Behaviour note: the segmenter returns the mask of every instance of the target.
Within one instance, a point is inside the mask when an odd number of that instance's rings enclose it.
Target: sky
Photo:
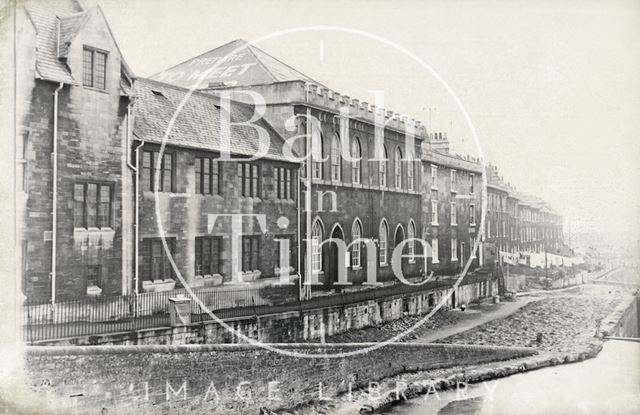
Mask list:
[[[239,37],[249,41],[272,35],[270,39],[256,43],[258,47],[340,93],[372,103],[374,90],[384,90],[386,108],[417,118],[434,130],[448,132],[453,152],[483,156],[498,166],[503,177],[521,191],[541,196],[565,217],[565,228],[575,233],[587,233],[597,238],[627,243],[640,240],[640,4],[636,1],[464,1],[459,0],[439,1],[300,1],[278,0],[265,1],[145,0],[84,0],[84,4],[100,3],[128,64],[138,76],[149,76]],[[424,62],[448,85],[468,114],[478,136],[477,144],[459,106],[436,77],[416,60]],[[365,32],[388,41],[334,30],[307,29],[318,26],[329,26]],[[286,29],[306,27],[304,32],[278,34]]]

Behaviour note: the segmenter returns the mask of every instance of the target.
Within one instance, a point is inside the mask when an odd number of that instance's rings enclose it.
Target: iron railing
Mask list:
[[[30,343],[57,339],[118,333],[166,327],[170,326],[169,298],[181,295],[188,296],[185,289],[164,292],[144,293],[139,295],[86,297],[56,303],[54,308],[49,303],[26,301],[23,306],[22,317],[23,340]],[[192,290],[199,301],[191,300],[191,323],[198,323],[212,320],[210,313],[223,320],[230,319],[253,318],[270,314],[310,310],[331,307],[339,307],[361,302],[396,297],[402,297],[449,287],[456,281],[452,279],[446,280],[432,280],[421,286],[398,284],[375,288],[315,296],[309,300],[299,301],[297,286],[265,287],[211,287]],[[462,284],[469,284],[490,279],[488,275],[466,275]]]

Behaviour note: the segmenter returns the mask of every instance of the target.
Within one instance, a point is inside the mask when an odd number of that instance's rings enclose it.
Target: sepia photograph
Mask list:
[[[0,268],[0,415],[225,414],[286,415],[326,414],[445,415],[640,415],[640,1],[636,0],[425,0],[0,0],[0,113],[4,150],[0,156],[2,221]]]

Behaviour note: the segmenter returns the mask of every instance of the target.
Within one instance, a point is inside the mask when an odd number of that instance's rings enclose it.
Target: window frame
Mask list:
[[[253,162],[238,162],[238,177],[240,181],[239,186],[240,192],[240,196],[244,197],[261,198],[262,188],[262,168],[261,164]],[[246,188],[248,183],[248,194]]]
[[[222,245],[223,239],[221,236],[209,235],[195,236],[194,263],[194,274],[202,276],[218,274],[222,274]],[[208,261],[209,270],[205,272],[205,241],[208,241],[209,250],[208,255]],[[214,241],[217,245],[217,254],[214,254]],[[200,273],[198,273],[198,265],[200,265]],[[217,258],[215,265],[213,259]],[[198,257],[200,257],[200,261],[198,261]]]
[[[337,133],[333,133],[330,149],[330,178],[331,182],[342,182],[342,166],[341,143],[340,138]]]
[[[457,243],[457,237],[451,237],[451,260],[453,261],[457,261],[458,259],[458,252]]]
[[[107,74],[109,51],[87,45],[83,45],[82,85],[85,88],[105,92],[107,89]],[[96,55],[98,54],[104,56],[104,71],[102,80],[103,84],[102,87],[96,86],[97,72],[97,64]],[[90,63],[91,69],[91,80],[89,85],[87,84],[86,73],[87,69],[85,59],[87,51],[91,53],[91,59]]]
[[[356,135],[352,140],[351,149],[351,156],[353,160],[351,168],[352,175],[351,179],[353,184],[361,184],[362,180],[362,149],[361,144],[359,139]],[[354,153],[357,151],[357,154]]]
[[[361,258],[362,245],[361,242],[356,242],[357,240],[362,238],[363,228],[360,221],[357,217],[353,222],[352,229],[352,243],[353,241],[351,256],[351,265],[352,269],[359,269],[362,267]]]
[[[162,271],[162,280],[165,281],[168,279],[175,279],[175,272],[170,262],[166,251],[162,243],[162,238],[152,237],[150,238],[142,238],[142,251],[140,267],[141,267],[140,274],[141,275],[140,282],[145,281],[153,281],[157,279],[157,275],[153,275],[154,261],[153,251],[154,247],[159,245],[160,253],[160,267]],[[175,255],[176,249],[176,237],[167,237],[165,239],[172,257]],[[164,273],[169,269],[169,277]]]
[[[214,155],[203,155],[199,154],[194,157],[195,192],[196,194],[207,195],[221,195],[222,179],[221,170],[222,165],[219,160],[218,161]],[[205,177],[208,176],[208,192],[205,192]],[[208,174],[205,170],[205,162],[209,162],[209,169]],[[215,167],[215,174],[214,171],[214,165]]]
[[[456,226],[458,225],[457,220],[457,206],[456,202],[451,202],[450,205],[450,212],[451,226]]]
[[[439,210],[438,204],[438,200],[436,199],[431,199],[431,225],[436,226],[440,225],[439,224],[438,217],[438,208]]]
[[[437,264],[440,262],[439,259],[439,249],[438,245],[439,243],[438,238],[432,238],[431,242],[432,256],[432,264]]]
[[[104,181],[94,181],[88,180],[73,183],[73,227],[83,229],[95,228],[102,229],[113,229],[113,205],[114,191],[115,183]],[[89,212],[88,189],[89,185],[96,185],[95,206],[95,220],[92,224],[93,226],[89,226]],[[102,220],[100,213],[101,207],[104,202],[101,201],[102,188],[107,188],[109,191],[109,200],[107,210],[108,210],[106,227]],[[82,203],[82,215],[81,226],[76,226],[76,216],[78,207],[78,203]],[[82,201],[77,200],[77,196],[76,191],[78,186],[82,186]]]
[[[176,161],[176,154],[172,151],[167,151],[165,148],[161,162],[159,176],[160,182],[158,188],[158,192],[163,193],[175,193],[175,187]],[[143,191],[149,191],[154,192],[155,188],[155,179],[157,162],[157,158],[160,154],[159,150],[151,149],[144,150],[143,148],[142,155],[143,160],[142,165],[142,173]],[[167,170],[165,164],[166,156],[169,156],[171,161],[170,174],[170,181],[169,190],[165,190],[165,173]],[[145,161],[145,157],[149,155],[149,165],[147,168]]]
[[[397,147],[395,152],[394,159],[394,181],[395,189],[402,189],[403,168],[402,167],[402,152],[400,148],[401,147]]]
[[[276,194],[276,198],[282,200],[294,200],[293,175],[293,169],[286,167],[274,167],[274,177]]]
[[[387,222],[383,219],[380,223],[378,231],[379,241],[379,266],[388,266],[388,248],[389,228]]]

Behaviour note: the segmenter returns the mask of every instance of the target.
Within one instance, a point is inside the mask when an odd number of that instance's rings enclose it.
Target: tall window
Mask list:
[[[323,179],[323,163],[324,159],[323,144],[322,134],[317,128],[313,128],[312,133],[312,178],[317,179]]]
[[[397,189],[401,189],[402,187],[402,153],[400,149],[401,148],[397,148],[395,154],[395,161],[394,165],[395,171],[395,188]]]
[[[111,187],[109,184],[87,183],[78,183],[74,185],[74,227],[79,228],[106,228],[111,227]]]
[[[322,271],[322,253],[321,244],[323,240],[323,230],[321,222],[318,219],[313,225],[312,229],[311,244],[311,258],[312,272],[317,273]]]
[[[146,280],[164,280],[174,278],[174,271],[160,238],[148,238],[142,240],[141,255],[142,253],[141,270],[142,278]],[[172,257],[175,251],[175,238],[165,238],[167,244]]]
[[[361,181],[361,167],[362,163],[361,158],[361,147],[359,139],[356,137],[352,140],[351,149],[351,156],[354,160],[352,163],[352,183],[359,184]]]
[[[438,225],[438,200],[431,200],[431,224],[434,225]]]
[[[219,194],[220,184],[219,163],[215,159],[208,157],[195,157],[195,192],[201,194]]]
[[[388,226],[385,220],[382,220],[379,227],[379,261],[380,265],[386,265],[388,260],[387,256],[388,238]]]
[[[450,207],[451,225],[457,225],[457,207],[456,203],[452,203],[451,202]]]
[[[435,264],[439,263],[438,243],[438,239],[437,238],[433,238],[431,242],[432,254],[432,263]]]
[[[221,274],[221,262],[220,258],[222,242],[220,237],[204,236],[195,238],[195,275],[206,275]]]
[[[278,199],[294,199],[292,180],[292,170],[288,168],[276,167],[275,169],[275,173],[277,196]]]
[[[415,259],[415,242],[413,239],[415,238],[416,232],[415,225],[413,221],[409,221],[408,232],[408,240],[409,261],[414,263]]]
[[[437,183],[437,169],[438,169],[437,165],[433,165],[433,163],[430,167],[431,179],[431,187],[432,189],[436,189],[438,188]]]
[[[240,181],[241,195],[245,197],[260,197],[260,170],[258,165],[250,163],[238,163],[238,176]]]
[[[359,220],[356,219],[353,224],[352,229],[352,239],[355,243],[352,246],[352,267],[357,268],[361,267],[361,247],[362,245],[360,241],[356,242],[356,241],[362,237],[362,226]]]
[[[163,192],[174,192],[174,171],[173,154],[171,153],[164,152],[161,163],[159,175],[158,191]],[[143,158],[142,181],[144,190],[155,191],[155,168],[156,170],[159,155],[160,155],[158,151],[143,151]]]
[[[474,177],[475,177],[473,173],[472,172],[469,176],[469,192],[470,194],[474,194],[475,193],[474,184]]]
[[[242,239],[243,244],[242,249],[242,270],[245,271],[257,270],[259,266],[260,237],[259,235],[251,235],[249,236],[243,236]]]
[[[415,163],[414,162],[412,153],[408,153],[407,156],[407,188],[412,192],[415,188],[414,177],[414,173]]]
[[[475,225],[476,223],[476,219],[475,204],[470,204],[469,211],[469,217],[470,225]]]
[[[331,181],[341,181],[341,159],[340,144],[340,140],[337,135],[334,134],[331,143],[331,155],[330,159],[331,167]]]
[[[450,186],[451,192],[455,192],[456,190],[456,182],[457,174],[456,170],[452,169],[450,171]]]
[[[451,260],[456,260],[458,259],[457,254],[457,238],[453,237],[451,239]]]
[[[388,158],[388,154],[386,146],[383,146],[383,156],[379,163],[379,172],[378,170],[379,178],[379,184],[382,188],[387,186],[387,174]]]
[[[104,90],[106,87],[106,67],[107,53],[102,51],[87,47],[85,47],[83,51],[83,86]]]

